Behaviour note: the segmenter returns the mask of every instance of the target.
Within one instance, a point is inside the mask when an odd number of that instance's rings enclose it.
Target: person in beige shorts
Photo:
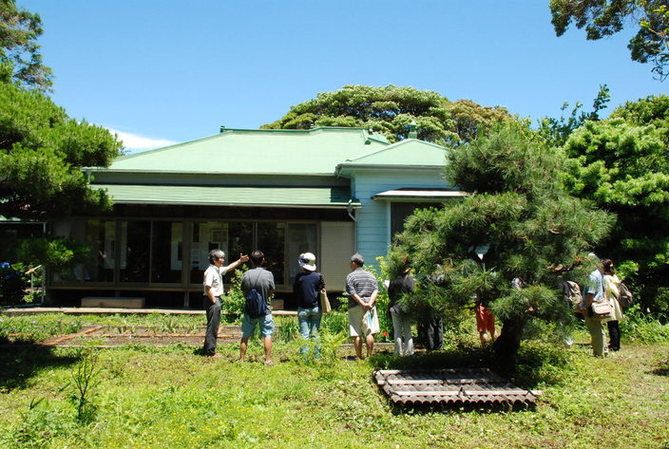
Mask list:
[[[362,337],[365,341],[368,357],[372,355],[374,344],[374,335],[379,333],[379,323],[375,303],[379,292],[377,279],[370,273],[363,269],[364,259],[362,255],[356,254],[351,257],[350,264],[351,272],[346,277],[346,292],[349,296],[348,312],[349,324],[349,335],[353,341],[357,357],[363,360],[362,349]]]

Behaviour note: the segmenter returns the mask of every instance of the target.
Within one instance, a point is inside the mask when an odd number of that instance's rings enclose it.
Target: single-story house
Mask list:
[[[343,291],[351,254],[359,252],[371,263],[387,252],[393,234],[401,229],[403,221],[416,207],[438,203],[463,194],[447,184],[442,175],[445,159],[445,148],[412,137],[391,145],[383,136],[360,128],[320,127],[307,130],[266,130],[222,129],[217,135],[158,149],[119,157],[107,168],[88,168],[92,188],[105,189],[115,202],[113,214],[93,217],[68,217],[50,222],[53,235],[77,239],[93,247],[90,258],[70,272],[52,274],[49,286],[51,301],[62,304],[78,304],[82,296],[143,297],[147,306],[180,307],[200,307],[202,296],[202,271],[208,266],[207,253],[214,248],[224,249],[229,263],[257,248],[265,252],[277,285],[277,297],[285,299],[287,309],[292,307],[292,280],[298,269],[298,254],[308,251],[316,253],[318,269],[324,275],[328,290]]]

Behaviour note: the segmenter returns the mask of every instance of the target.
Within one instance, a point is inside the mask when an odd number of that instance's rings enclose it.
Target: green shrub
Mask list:
[[[71,373],[71,384],[72,388],[71,401],[76,407],[77,411],[76,415],[77,421],[81,424],[89,424],[94,420],[97,412],[97,407],[93,401],[99,381],[99,353],[90,347],[82,348],[79,352],[80,361],[76,367]]]
[[[292,341],[300,337],[297,320],[297,318],[292,316],[274,316],[273,319],[275,327],[273,338],[275,341],[288,342]]]
[[[331,334],[343,334],[348,335],[348,316],[346,312],[346,304],[343,305],[339,309],[323,315],[321,323],[321,332],[326,331]]]
[[[550,384],[559,384],[565,381],[565,373],[569,366],[570,357],[570,352],[565,350],[564,345],[544,341],[534,340],[528,340],[523,342],[518,354],[518,360],[514,377],[516,382],[529,387],[535,385],[539,382]]]
[[[241,280],[245,270],[237,269],[229,276],[228,283],[229,289],[222,298],[222,319],[229,323],[236,323],[242,315],[244,311],[245,299],[241,287]]]
[[[638,342],[648,344],[653,344],[665,342],[669,342],[669,324],[663,324],[658,317],[642,311],[639,304],[635,304],[625,311],[625,318],[620,323],[621,334],[624,339],[633,342]]]
[[[71,432],[72,425],[70,420],[63,410],[56,409],[52,410],[48,409],[42,399],[31,401],[27,409],[19,414],[21,418],[0,435],[0,445],[7,449],[35,449],[48,447],[53,438],[67,434]]]
[[[24,265],[19,263],[11,264],[6,262],[0,263],[0,305],[16,304],[22,302],[25,294],[25,291],[28,286],[28,277],[24,274],[26,269]]]

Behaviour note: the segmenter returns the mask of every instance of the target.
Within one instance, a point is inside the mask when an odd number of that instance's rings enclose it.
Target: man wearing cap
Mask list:
[[[374,334],[379,332],[379,323],[375,304],[378,293],[378,284],[376,278],[370,273],[362,268],[364,264],[364,257],[359,254],[355,254],[351,257],[350,264],[351,273],[346,276],[346,292],[349,296],[348,310],[349,326],[349,334],[353,341],[357,357],[362,360],[362,337],[365,341],[368,357],[372,355],[374,343]]]
[[[297,302],[298,324],[300,333],[305,342],[310,339],[317,340],[319,335],[322,313],[320,302],[320,292],[325,286],[323,277],[320,273],[316,271],[316,256],[312,253],[308,252],[299,255],[298,261],[300,268],[300,272],[296,274],[293,285],[293,291]],[[300,352],[304,354],[308,353],[308,346],[301,347]],[[319,349],[316,345],[314,355],[318,357]]]
[[[224,292],[222,276],[239,265],[249,260],[249,256],[241,254],[238,260],[227,266],[222,266],[225,259],[225,253],[219,249],[213,249],[208,256],[210,264],[203,274],[204,304],[204,308],[206,312],[207,320],[207,326],[203,350],[204,355],[216,358],[220,357],[216,352],[217,338],[220,321],[221,304],[220,299]]]

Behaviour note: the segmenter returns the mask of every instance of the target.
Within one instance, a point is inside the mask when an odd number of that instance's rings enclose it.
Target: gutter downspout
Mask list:
[[[352,205],[352,199],[349,199],[346,209],[348,215],[351,219],[353,222],[357,222],[357,220],[354,214],[355,212],[355,210]]]

